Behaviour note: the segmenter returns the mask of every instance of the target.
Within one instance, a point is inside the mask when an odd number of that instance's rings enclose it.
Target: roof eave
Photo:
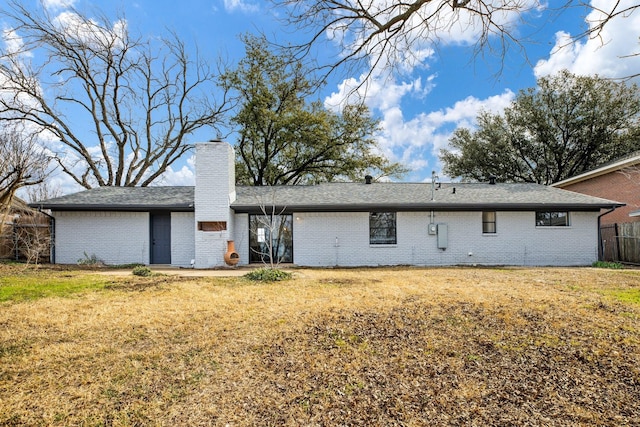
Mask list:
[[[571,177],[557,182],[550,185],[552,187],[562,188],[569,185],[577,183],[613,172],[614,172],[640,164],[640,155],[637,156],[626,158],[617,162]]]
[[[598,204],[576,203],[536,203],[532,204],[520,203],[470,203],[466,204],[454,203],[426,204],[353,204],[349,205],[337,204],[295,205],[279,205],[271,206],[247,204],[232,204],[231,208],[237,213],[259,214],[265,212],[289,213],[296,212],[363,212],[384,210],[393,211],[479,211],[486,210],[515,211],[549,210],[598,211],[602,209],[613,209],[626,205],[622,203],[606,203]]]
[[[185,205],[181,204],[175,205],[142,205],[136,204],[118,205],[108,204],[110,205],[80,204],[71,205],[65,204],[36,204],[30,204],[31,207],[38,209],[47,209],[53,211],[110,211],[140,212],[159,211],[186,212],[193,212],[194,208],[193,205]]]

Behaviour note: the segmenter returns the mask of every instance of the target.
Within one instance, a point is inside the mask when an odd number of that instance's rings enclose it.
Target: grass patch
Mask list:
[[[597,268],[619,269],[623,269],[625,268],[623,264],[617,262],[597,261],[592,264],[592,267]]]
[[[86,291],[103,289],[109,282],[107,278],[80,271],[61,271],[44,268],[30,268],[20,264],[11,266],[4,265],[0,266],[0,302],[12,301],[17,302],[34,300],[49,297],[66,297]]]
[[[626,289],[622,290],[615,290],[610,292],[609,294],[619,301],[624,303],[628,303],[638,305],[640,305],[640,289]]]
[[[640,271],[619,271],[583,268],[493,269],[451,268],[382,268],[374,269],[298,269],[293,282],[248,283],[246,278],[112,277],[106,291],[92,292],[90,287],[73,298],[42,298],[18,304],[3,304],[0,315],[0,425],[210,425],[215,426],[306,425],[635,425],[640,417],[640,309],[634,289],[640,289]],[[93,271],[47,271],[49,278],[99,281]],[[615,302],[610,297],[623,291]]]

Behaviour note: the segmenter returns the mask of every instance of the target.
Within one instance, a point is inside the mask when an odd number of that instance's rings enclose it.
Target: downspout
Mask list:
[[[601,217],[610,213],[616,210],[618,208],[615,206],[610,209],[602,214],[598,215],[597,219],[598,241],[598,259],[599,261],[603,261],[603,245],[601,231]]]

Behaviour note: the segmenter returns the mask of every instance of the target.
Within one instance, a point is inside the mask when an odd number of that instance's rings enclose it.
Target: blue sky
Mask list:
[[[640,57],[621,58],[640,50],[639,38],[640,12],[618,19],[607,26],[601,40],[583,40],[562,49],[557,48],[587,27],[587,9],[575,8],[560,14],[540,6],[536,11],[526,17],[527,23],[515,24],[514,29],[526,41],[524,46],[527,57],[518,49],[512,48],[502,62],[499,56],[488,53],[474,58],[468,42],[474,34],[445,34],[435,53],[403,74],[385,81],[374,79],[367,94],[366,103],[382,124],[383,130],[377,137],[382,151],[393,160],[403,162],[413,170],[406,176],[405,181],[423,181],[429,179],[434,169],[443,179],[437,154],[441,148],[445,148],[451,132],[458,126],[472,126],[480,109],[499,112],[507,106],[519,90],[534,86],[536,77],[551,74],[565,68],[575,73],[619,77],[640,72]],[[237,35],[248,32],[260,32],[278,37],[280,41],[299,41],[301,36],[284,27],[279,19],[285,14],[265,0],[139,0],[133,1],[45,0],[41,3],[53,14],[64,13],[70,5],[90,16],[95,7],[114,19],[124,17],[132,32],[151,37],[161,36],[173,31],[192,48],[197,45],[201,56],[213,63],[220,54],[233,63],[245,53]],[[361,75],[335,75],[320,97],[329,108],[342,101],[350,83],[359,82]],[[185,158],[183,162],[174,166],[159,183],[169,185],[193,185],[193,158]],[[59,174],[51,179],[65,192],[76,190],[69,179]],[[590,0],[594,6],[605,8],[611,4],[610,0]],[[40,2],[28,0],[36,8]],[[329,56],[340,52],[327,50]]]

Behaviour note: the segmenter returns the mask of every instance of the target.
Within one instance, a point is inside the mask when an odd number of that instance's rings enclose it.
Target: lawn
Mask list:
[[[502,268],[454,268],[298,269],[291,280],[272,283],[251,282],[244,278],[112,277],[85,270],[35,269],[0,265],[0,291],[17,283],[29,289],[28,296],[14,290],[0,302],[0,425],[52,425],[119,426],[148,425],[276,426],[375,425],[385,426],[464,425],[526,425],[567,426],[638,425],[640,418],[640,271],[585,268]],[[73,283],[61,293],[54,291]]]

